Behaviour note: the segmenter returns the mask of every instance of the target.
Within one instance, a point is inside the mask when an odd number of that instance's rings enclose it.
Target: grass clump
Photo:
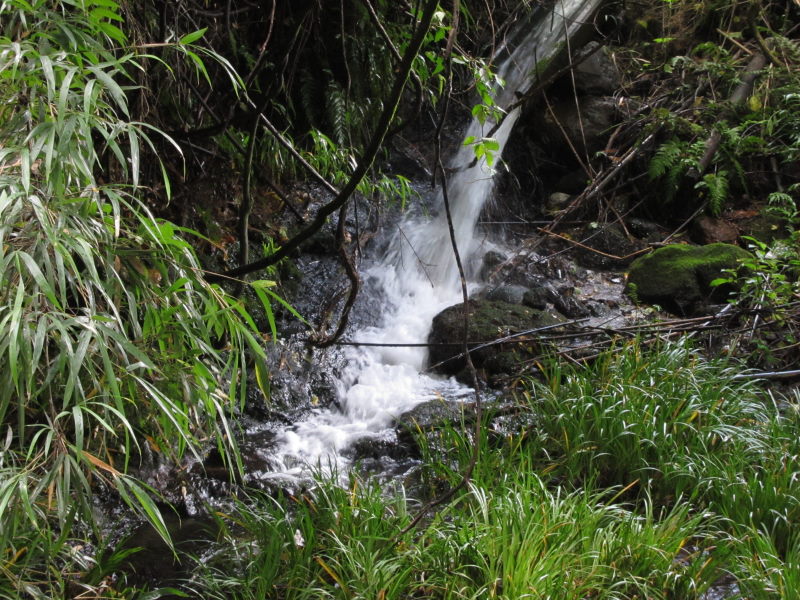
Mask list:
[[[763,425],[771,421],[772,415],[755,385],[734,379],[739,372],[736,366],[707,361],[684,345],[669,345],[657,351],[647,351],[635,343],[601,356],[592,366],[578,368],[552,364],[546,374],[544,384],[533,380],[523,396],[533,416],[538,448],[542,463],[573,484],[581,484],[596,477],[595,486],[625,486],[636,479],[663,499],[690,494],[704,477],[702,461],[729,456],[732,452],[759,455],[768,447],[768,433]]]

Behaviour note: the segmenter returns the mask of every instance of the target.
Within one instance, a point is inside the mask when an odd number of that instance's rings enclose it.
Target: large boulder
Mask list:
[[[598,42],[589,42],[584,48],[583,52],[592,53],[589,57],[578,64],[574,70],[575,85],[578,92],[582,94],[607,95],[613,95],[621,87],[621,76],[608,48],[600,48]]]
[[[500,373],[512,373],[521,360],[535,352],[538,344],[529,337],[522,336],[509,343],[487,345],[482,347],[484,343],[493,341],[510,335],[557,324],[565,320],[555,312],[539,310],[527,306],[500,301],[484,300],[470,300],[468,305],[469,317],[468,339],[470,348],[478,348],[470,354],[476,369],[485,371],[487,378]],[[464,303],[445,309],[434,318],[431,332],[428,340],[431,345],[429,363],[435,371],[454,376],[462,372],[466,364],[465,358],[461,356],[464,320]]]
[[[740,268],[741,261],[753,257],[745,250],[732,244],[716,243],[703,246],[693,246],[677,244],[666,246],[636,260],[631,264],[626,291],[636,301],[658,304],[670,311],[680,315],[691,314],[709,302],[723,301],[731,291],[730,286],[711,287],[711,282],[723,276],[726,270]]]

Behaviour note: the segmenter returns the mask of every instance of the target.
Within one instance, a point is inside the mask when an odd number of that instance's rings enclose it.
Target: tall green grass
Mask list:
[[[262,499],[243,505],[234,520],[239,528],[209,561],[203,561],[192,584],[194,593],[206,597],[257,598],[506,599],[699,599],[717,583],[734,581],[744,598],[795,599],[798,587],[797,473],[797,415],[795,399],[779,405],[753,383],[735,380],[736,365],[704,360],[685,343],[646,350],[634,343],[609,353],[587,368],[547,366],[545,380],[530,380],[519,400],[517,426],[496,430],[488,413],[478,441],[480,452],[470,485],[426,521],[421,529],[400,535],[415,504],[369,480],[352,479],[349,489],[322,480],[304,496],[280,501]],[[457,482],[472,453],[473,430],[458,422],[417,433],[423,460],[418,491],[433,493]]]

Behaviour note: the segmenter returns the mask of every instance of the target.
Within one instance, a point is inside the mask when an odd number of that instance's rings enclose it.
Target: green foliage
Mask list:
[[[698,199],[706,201],[712,214],[719,214],[728,204],[738,203],[742,198],[761,199],[794,181],[792,165],[800,155],[800,128],[798,121],[800,100],[799,51],[789,32],[796,22],[797,7],[790,3],[767,2],[758,5],[721,0],[717,2],[672,2],[647,13],[642,23],[649,31],[648,43],[633,46],[648,59],[641,58],[632,65],[631,75],[635,80],[643,63],[652,68],[650,76],[659,81],[656,94],[647,100],[654,107],[645,119],[650,122],[649,132],[658,130],[661,142],[650,161],[650,176],[663,184],[657,200],[674,201],[676,191],[680,189],[689,197],[692,186],[700,192]],[[741,84],[752,56],[769,53],[766,66],[756,75],[748,97],[738,99],[732,104],[733,93]],[[706,149],[707,139],[710,162],[702,173],[695,167]],[[688,210],[696,198],[680,198]],[[742,47],[753,51],[743,55]],[[649,43],[655,36],[660,43]]]
[[[778,240],[771,245],[751,237],[746,238],[752,254],[751,258],[743,262],[743,271],[728,272],[725,276],[713,281],[712,285],[734,285],[738,291],[730,302],[745,310],[757,311],[751,318],[751,332],[747,337],[735,336],[730,343],[733,348],[741,344],[755,364],[765,364],[775,367],[797,366],[795,347],[800,339],[800,314],[797,303],[800,293],[800,231],[794,230],[786,240]],[[782,204],[787,199],[783,194],[772,197],[784,217],[795,214],[794,203]],[[768,320],[767,326],[758,326],[763,314]]]
[[[737,371],[706,363],[683,346],[671,346],[655,353],[643,353],[637,345],[630,345],[605,356],[586,371],[554,366],[547,374],[546,386],[534,383],[530,393],[542,446],[547,449],[547,459],[571,481],[580,482],[594,476],[607,485],[625,485],[637,479],[664,497],[679,495],[692,489],[684,474],[676,481],[670,480],[683,460],[703,455],[724,456],[729,451],[723,440],[752,438],[754,445],[763,442],[763,434],[743,424],[764,421],[766,415],[753,390],[742,384],[733,384],[733,378]]]
[[[695,189],[704,190],[707,194],[707,199],[709,212],[718,217],[722,211],[723,206],[728,197],[728,173],[723,170],[716,173],[711,173],[704,175],[702,180],[695,185]]]
[[[76,517],[92,523],[91,496],[97,486],[109,486],[168,537],[150,490],[130,475],[147,445],[176,461],[187,451],[199,455],[212,440],[234,468],[239,463],[231,415],[242,405],[245,368],[253,363],[261,381],[267,376],[259,337],[251,318],[238,301],[206,282],[195,252],[185,239],[199,234],[154,217],[136,195],[143,149],[155,147],[150,135],[163,136],[147,124],[129,121],[130,72],[141,69],[147,58],[125,49],[118,4],[99,0],[83,2],[3,2],[0,35],[0,139],[0,288],[0,425],[4,441],[0,453],[0,544],[0,567],[5,573],[0,594],[34,594],[58,584],[59,568],[69,569],[71,561],[64,559],[44,569],[58,555],[69,555],[68,541]],[[184,44],[199,36],[190,33]]]
[[[696,168],[702,154],[703,148],[703,142],[688,143],[674,137],[661,145],[655,153],[650,162],[648,169],[649,176],[653,180],[663,178],[667,181],[664,191],[666,201],[672,201],[677,193],[682,178],[692,168]]]
[[[494,138],[477,138],[473,136],[468,136],[463,143],[466,146],[472,146],[476,160],[480,161],[483,159],[489,169],[492,169],[495,161],[495,155],[500,149],[499,142]]]

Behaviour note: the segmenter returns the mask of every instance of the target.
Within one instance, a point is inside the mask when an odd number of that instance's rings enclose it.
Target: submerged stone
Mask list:
[[[731,286],[711,287],[711,282],[725,275],[725,270],[739,268],[743,259],[752,258],[750,253],[740,247],[729,244],[716,243],[703,246],[693,246],[677,244],[666,246],[635,260],[630,269],[626,291],[634,300],[659,305],[677,314],[684,315],[693,313],[705,303],[725,300],[731,291]]]

